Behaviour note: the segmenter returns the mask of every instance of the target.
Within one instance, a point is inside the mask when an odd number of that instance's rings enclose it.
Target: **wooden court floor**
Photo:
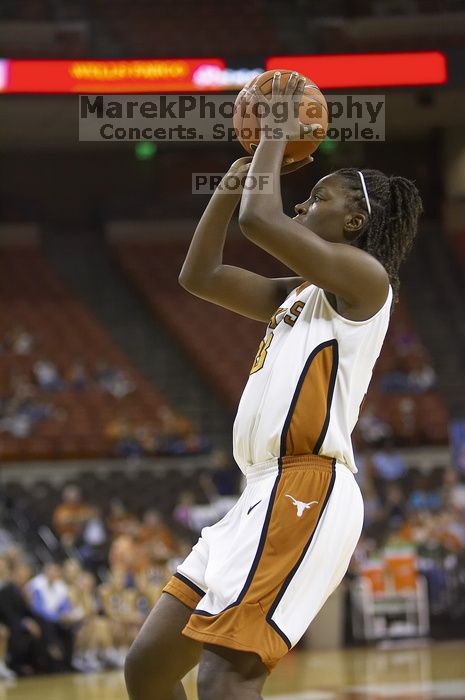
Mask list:
[[[266,684],[264,698],[279,700],[465,700],[465,642],[460,642],[436,644],[422,647],[406,645],[387,650],[371,648],[330,651],[297,651],[288,655],[276,669]],[[59,676],[20,680],[12,683],[0,683],[0,700],[127,700],[121,672],[109,672],[101,674]],[[185,679],[189,700],[196,700],[195,685],[195,672]]]

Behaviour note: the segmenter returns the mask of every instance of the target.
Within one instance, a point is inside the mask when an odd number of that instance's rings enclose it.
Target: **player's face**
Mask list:
[[[304,202],[295,206],[296,215],[294,219],[323,239],[332,242],[347,243],[355,237],[353,216],[360,216],[359,212],[351,212],[348,207],[347,198],[347,191],[344,180],[339,176],[331,174],[320,179],[314,186],[308,199]]]

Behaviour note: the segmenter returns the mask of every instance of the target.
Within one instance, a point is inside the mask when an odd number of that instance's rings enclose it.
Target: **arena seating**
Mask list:
[[[196,504],[205,503],[205,495],[199,483],[199,471],[189,473],[174,469],[161,473],[141,469],[130,473],[117,470],[100,474],[89,471],[85,471],[73,477],[72,482],[80,488],[84,502],[98,506],[106,516],[112,499],[123,500],[129,512],[141,517],[146,510],[153,508],[160,510],[165,518],[172,524],[172,513],[181,493],[188,491],[193,494]],[[3,493],[6,504],[26,514],[31,524],[41,524],[51,527],[53,511],[60,502],[62,489],[48,480],[37,481],[33,490],[19,481],[10,481],[4,485]]]
[[[71,58],[123,56],[127,58],[137,57],[230,56],[236,58],[288,53],[328,53],[367,50],[421,50],[463,47],[463,4],[456,0],[411,3],[389,0],[347,2],[331,0],[318,6],[299,0],[249,0],[238,12],[226,7],[224,13],[213,0],[204,0],[194,3],[189,0],[180,0],[175,5],[168,0],[160,0],[155,3],[145,0],[95,0],[91,3],[80,0],[69,0],[65,3],[54,3],[48,0],[5,0],[0,8],[0,37],[7,48],[6,54],[17,57]],[[189,27],[189,34],[179,31],[181,17],[183,26]],[[453,22],[447,21],[450,13],[455,15]]]
[[[99,324],[79,301],[71,295],[37,250],[24,248],[9,248],[0,250],[0,389],[2,405],[11,395],[12,380],[20,375],[32,384],[34,362],[44,358],[53,362],[64,379],[74,362],[82,362],[92,374],[99,362],[122,370],[135,389],[119,399],[94,382],[82,390],[72,389],[69,384],[59,391],[45,391],[34,384],[33,402],[52,407],[52,415],[38,422],[28,437],[17,437],[6,431],[0,433],[0,454],[2,459],[12,459],[92,457],[112,454],[113,444],[107,435],[109,422],[123,419],[134,425],[156,424],[160,409],[168,405],[155,389],[132,368],[123,354],[119,351]],[[12,351],[5,339],[12,330],[20,326],[33,336],[33,346],[30,352],[22,355]]]
[[[188,351],[196,365],[210,381],[232,410],[236,407],[259,343],[264,334],[265,326],[195,298],[180,287],[177,280],[186,251],[186,242],[174,242],[159,244],[120,244],[114,248],[121,265],[148,302],[154,314],[161,319]],[[377,416],[391,425],[399,445],[411,446],[418,444],[445,444],[447,440],[447,426],[448,414],[443,399],[434,388],[419,393],[406,391],[385,392],[382,387],[382,378],[397,369],[399,351],[395,347],[410,335],[419,343],[406,307],[401,303],[397,305],[385,347],[375,369],[375,378],[369,392],[370,402]],[[225,259],[228,263],[243,266],[270,277],[292,275],[289,270],[246,241],[229,241],[226,247]],[[428,357],[427,351],[416,346],[415,356]]]
[[[262,0],[251,0],[241,7],[240,12],[231,11],[227,13],[227,19],[219,10],[217,3],[213,0],[204,0],[198,3],[182,0],[174,6],[169,0],[161,0],[156,3],[151,3],[146,0],[117,0],[95,0],[92,11],[105,25],[127,56],[190,56],[243,55],[245,46],[248,54],[258,55],[275,51],[280,45],[272,24],[267,17],[266,6]],[[179,31],[179,20],[182,16],[183,25],[189,27],[189,40],[186,42],[186,34]]]

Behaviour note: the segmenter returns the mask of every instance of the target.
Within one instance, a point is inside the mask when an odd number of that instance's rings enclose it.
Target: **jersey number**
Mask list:
[[[270,332],[266,338],[261,341],[251,369],[250,374],[256,373],[258,371],[262,368],[265,362],[267,355],[267,353],[273,339],[273,332]]]

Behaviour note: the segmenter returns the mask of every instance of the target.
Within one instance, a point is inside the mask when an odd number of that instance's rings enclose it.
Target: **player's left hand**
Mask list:
[[[268,100],[258,85],[253,86],[251,91],[254,96],[257,106],[257,110],[261,109],[263,115],[260,115],[261,139],[272,139],[290,141],[304,139],[315,139],[315,133],[324,131],[322,125],[318,124],[306,125],[299,120],[299,108],[305,87],[305,78],[300,76],[296,71],[291,74],[285,86],[281,87],[281,73],[277,71],[273,74],[271,99]],[[281,115],[285,105],[286,121],[277,120],[272,110],[275,104],[279,104],[279,115]]]
[[[307,156],[306,158],[296,161],[292,158],[284,156],[281,167],[281,175],[288,174],[297,170],[314,161],[312,156]],[[232,163],[226,175],[237,175],[246,176],[250,167],[253,157],[247,156],[239,159]],[[251,145],[252,150],[256,150],[257,146],[253,144]]]
[[[295,171],[313,162],[314,158],[309,155],[304,158],[297,161],[291,157],[284,157],[282,162],[281,169],[281,174],[287,174]],[[251,144],[251,148],[254,152],[257,148],[257,144]]]

